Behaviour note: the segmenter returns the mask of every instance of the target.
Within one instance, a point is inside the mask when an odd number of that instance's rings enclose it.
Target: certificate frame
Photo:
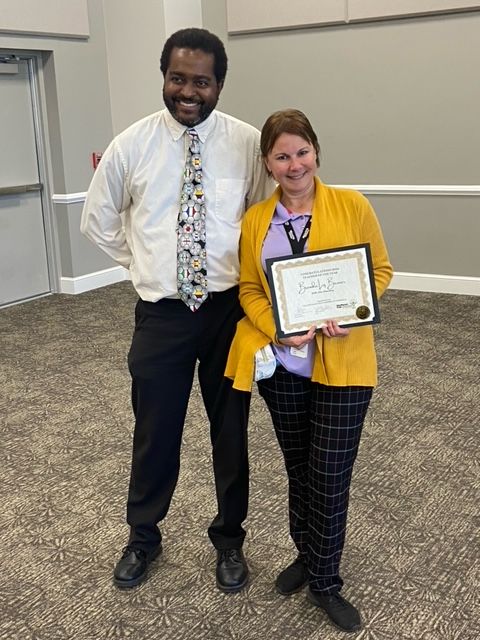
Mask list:
[[[320,330],[322,323],[329,319],[336,320],[341,327],[350,327],[372,325],[380,322],[380,315],[374,279],[371,252],[369,242],[330,249],[283,256],[266,259],[267,274],[272,297],[272,303],[278,338],[305,334],[313,324]]]

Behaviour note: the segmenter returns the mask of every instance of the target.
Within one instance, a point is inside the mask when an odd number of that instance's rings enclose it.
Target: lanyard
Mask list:
[[[286,221],[283,225],[292,249],[293,254],[302,254],[308,237],[311,225],[311,215],[305,225],[299,240],[296,236],[290,220]]]

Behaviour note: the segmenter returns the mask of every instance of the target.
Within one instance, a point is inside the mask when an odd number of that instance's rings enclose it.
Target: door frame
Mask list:
[[[59,253],[58,238],[54,219],[52,201],[50,151],[48,145],[49,141],[46,113],[46,103],[43,82],[43,61],[41,52],[37,52],[2,48],[0,52],[0,56],[8,56],[27,63],[36,149],[39,179],[42,185],[41,196],[42,213],[49,285],[49,292],[12,303],[17,304],[59,292]]]

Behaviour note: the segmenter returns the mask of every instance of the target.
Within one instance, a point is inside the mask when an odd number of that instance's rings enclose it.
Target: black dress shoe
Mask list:
[[[138,585],[146,579],[148,565],[161,553],[162,549],[160,545],[150,553],[131,545],[127,545],[123,550],[121,559],[118,562],[114,570],[114,584],[121,588],[130,588]]]
[[[291,595],[300,591],[308,584],[309,578],[309,573],[305,561],[305,559],[299,556],[295,561],[282,571],[279,574],[275,582],[277,592],[285,596]]]
[[[229,593],[235,592],[240,590],[247,584],[249,570],[245,558],[241,549],[229,549],[227,550],[217,550],[217,556],[216,579],[217,586],[221,591]]]
[[[317,592],[313,592],[309,589],[307,592],[307,597],[309,601],[326,612],[333,624],[340,629],[347,632],[355,632],[361,629],[361,619],[358,610],[350,603],[341,596],[339,592],[329,595],[323,595]]]

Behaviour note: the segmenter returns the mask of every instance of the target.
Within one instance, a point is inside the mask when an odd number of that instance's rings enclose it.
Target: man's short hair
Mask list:
[[[171,52],[173,48],[198,49],[214,56],[214,71],[217,83],[223,82],[226,76],[228,60],[223,43],[217,36],[205,29],[195,28],[186,28],[173,33],[166,41],[160,59],[160,70],[165,77],[170,61]]]

